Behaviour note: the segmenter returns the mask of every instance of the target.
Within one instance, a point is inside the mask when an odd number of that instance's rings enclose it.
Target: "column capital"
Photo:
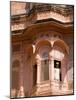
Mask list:
[[[40,55],[38,53],[36,56],[36,60],[37,62],[41,60],[40,57]]]

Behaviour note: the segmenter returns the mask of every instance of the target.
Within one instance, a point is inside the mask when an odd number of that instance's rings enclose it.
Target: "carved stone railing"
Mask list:
[[[60,5],[46,4],[36,4],[38,5],[34,5],[32,9],[30,10],[28,14],[30,15],[31,14],[36,12],[37,13],[38,12],[51,11],[61,14],[64,16],[67,16],[72,14],[73,12],[73,6],[67,5]]]
[[[45,96],[50,95],[58,95],[71,94],[73,93],[73,88],[71,87],[72,88],[67,88],[66,86],[66,83],[64,83],[57,81],[51,81],[53,82],[49,81],[44,81],[46,82],[43,82],[39,84],[38,84],[33,88],[32,92],[32,96],[43,96],[47,95]],[[69,87],[71,85],[72,87],[72,82],[68,83],[67,85],[70,84]],[[65,88],[64,90],[62,87],[63,85]]]

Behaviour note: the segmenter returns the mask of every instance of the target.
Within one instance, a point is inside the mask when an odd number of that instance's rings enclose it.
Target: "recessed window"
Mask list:
[[[49,79],[49,60],[47,58],[46,60],[42,60],[41,63],[42,71],[41,75],[42,79],[41,77],[42,81],[50,80]]]
[[[42,58],[48,58],[48,53],[46,52],[44,52],[42,56]]]
[[[54,61],[54,68],[60,68],[61,66],[61,61],[55,60]]]
[[[37,65],[36,63],[33,67],[33,86],[37,85],[36,84],[37,78]]]

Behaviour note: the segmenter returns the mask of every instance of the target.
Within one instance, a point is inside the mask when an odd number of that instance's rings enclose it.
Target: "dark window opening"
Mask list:
[[[54,60],[54,68],[56,70],[56,73],[55,74],[59,74],[59,79],[56,80],[62,81],[62,75],[61,75],[61,61],[58,61],[58,60]],[[55,76],[55,79],[56,79],[56,76]],[[58,69],[60,69],[58,70]],[[60,71],[58,72],[58,71]],[[58,76],[58,75],[57,75]]]
[[[60,73],[60,81],[62,81],[61,74],[61,70]]]
[[[37,65],[36,63],[33,67],[33,86],[37,85],[36,84],[37,78]]]
[[[54,61],[54,68],[61,68],[61,61],[55,60]]]

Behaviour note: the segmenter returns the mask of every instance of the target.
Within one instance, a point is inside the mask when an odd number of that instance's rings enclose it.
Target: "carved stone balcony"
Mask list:
[[[40,4],[38,5],[39,4],[35,5],[33,9],[30,11],[34,12],[36,11],[37,12],[51,11],[57,13],[62,14],[60,15],[66,16],[71,15],[73,12],[73,7],[68,5],[57,5],[51,4],[53,5],[45,4]],[[32,10],[33,10],[33,11],[32,11]]]
[[[48,81],[44,82],[40,83],[42,84],[35,85],[37,86],[33,88],[31,96],[45,96],[46,93],[46,96],[57,95],[63,95],[68,94],[72,94],[73,92],[72,88],[69,88],[70,81],[68,84],[68,88],[66,84],[67,83],[65,83],[54,81],[50,82],[52,81]],[[63,88],[64,86],[64,90]],[[65,89],[66,88],[68,89]]]
[[[54,19],[63,23],[69,23],[73,22],[73,6],[67,5],[60,5],[46,4],[34,4],[31,10],[28,11],[30,12],[18,15],[12,15],[11,18],[11,23],[12,23],[11,27],[11,31],[22,30],[23,30],[30,26],[31,25],[39,23],[46,21],[51,21],[49,20]]]

